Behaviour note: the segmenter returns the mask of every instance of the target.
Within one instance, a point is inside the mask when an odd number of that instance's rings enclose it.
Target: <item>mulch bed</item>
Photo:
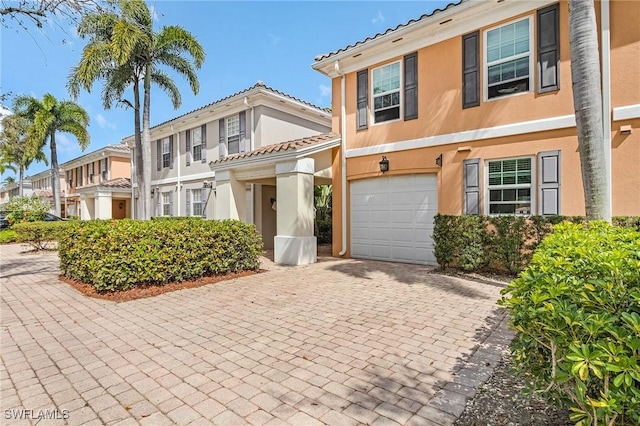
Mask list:
[[[90,297],[117,302],[125,302],[142,298],[154,297],[165,293],[208,285],[265,272],[267,271],[262,269],[258,271],[245,271],[201,278],[197,280],[180,282],[174,282],[161,285],[148,285],[122,291],[99,293],[89,284],[71,279],[61,275],[58,279],[70,285],[84,295]]]

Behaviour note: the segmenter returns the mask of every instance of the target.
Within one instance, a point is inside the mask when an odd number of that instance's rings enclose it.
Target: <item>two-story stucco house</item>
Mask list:
[[[131,210],[130,151],[127,145],[121,144],[113,144],[80,156],[61,165],[62,170],[61,175],[64,193],[62,195],[66,216],[77,216],[84,220],[97,219],[121,219],[131,217]]]
[[[432,237],[434,214],[584,215],[585,211],[574,114],[570,60],[567,1],[483,1],[465,0],[315,59],[313,68],[332,79],[333,103],[333,132],[341,134],[341,145],[333,152],[333,254],[414,263],[435,264]],[[640,215],[640,25],[640,1],[604,0],[596,2],[601,55],[604,137],[602,152],[607,162],[608,181],[612,191],[612,211],[614,215]]]
[[[25,191],[25,195],[34,195],[40,198],[44,201],[50,204],[51,208],[50,212],[55,213],[52,186],[52,176],[51,169],[47,169],[43,171],[28,177],[25,179],[25,183],[30,182],[31,193]],[[60,175],[59,186],[63,192],[65,185],[62,166],[60,167]],[[62,216],[66,218],[64,211],[64,191],[61,195],[61,208]]]
[[[331,183],[331,149],[339,144],[339,137],[329,133],[331,129],[331,115],[328,111],[269,87],[259,82],[251,87],[155,126],[151,130],[151,178],[152,216],[200,216],[218,219],[238,219],[255,225],[263,237],[265,248],[274,249],[276,261],[298,264],[315,261],[316,243],[313,234],[313,184]],[[135,140],[131,136],[122,140],[132,148]],[[133,172],[133,197],[139,196]],[[309,258],[302,259],[297,253],[302,253]],[[308,250],[297,250],[303,244]],[[304,224],[299,218],[305,217]]]
[[[9,202],[11,198],[20,196],[20,187],[19,182],[12,182],[3,186],[0,190],[0,208]],[[23,196],[31,196],[33,193],[31,179],[23,179]]]

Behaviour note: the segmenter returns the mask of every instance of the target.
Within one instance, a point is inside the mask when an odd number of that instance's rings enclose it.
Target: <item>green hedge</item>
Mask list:
[[[45,250],[55,248],[55,242],[62,238],[66,233],[67,229],[71,223],[67,221],[57,221],[49,222],[41,221],[39,222],[24,222],[13,225],[12,230],[15,231],[16,242],[21,243],[27,243],[36,250]]]
[[[190,218],[179,220],[161,220],[145,221],[127,220],[111,221],[107,220],[73,223],[67,235],[59,242],[59,253],[61,269],[64,276],[90,284],[99,292],[119,291],[146,285],[159,285],[196,279],[207,276],[247,270],[258,270],[259,258],[263,251],[261,236],[255,231],[255,226],[232,220],[218,221]]]
[[[0,244],[4,244],[13,243],[17,241],[16,232],[12,229],[4,229],[0,230]]]
[[[496,270],[516,275],[529,264],[532,254],[545,236],[552,232],[553,225],[566,221],[574,223],[586,223],[585,217],[577,216],[534,216],[528,217],[516,216],[436,215],[433,237],[435,245],[435,258],[442,268],[457,267],[467,271]],[[640,217],[613,217],[614,225],[640,230]]]
[[[513,346],[516,369],[528,379],[533,390],[570,408],[572,420],[579,425],[640,425],[640,232],[610,225],[603,222],[593,222],[588,225],[565,223],[556,226],[553,234],[547,237],[537,249],[529,266],[503,292],[503,297],[499,303],[509,309],[511,322],[517,333]]]

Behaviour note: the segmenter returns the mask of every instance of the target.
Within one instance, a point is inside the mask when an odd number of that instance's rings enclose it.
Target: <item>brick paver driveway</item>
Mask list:
[[[339,425],[362,424],[451,424],[463,409],[465,400],[490,373],[509,337],[495,304],[500,287],[427,273],[430,268],[369,261],[325,259],[315,265],[294,268],[276,266],[265,260],[266,273],[125,303],[117,303],[86,298],[56,278],[58,271],[56,254],[19,254],[19,245],[0,247],[2,267],[1,356],[2,424],[116,424],[121,425],[248,424]]]

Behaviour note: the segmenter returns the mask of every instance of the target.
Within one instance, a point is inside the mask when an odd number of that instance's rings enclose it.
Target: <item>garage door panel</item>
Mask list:
[[[360,180],[351,182],[351,249],[353,257],[423,264],[435,264],[432,238],[434,217],[437,212],[437,180],[435,175],[405,175],[403,176],[389,176]]]

